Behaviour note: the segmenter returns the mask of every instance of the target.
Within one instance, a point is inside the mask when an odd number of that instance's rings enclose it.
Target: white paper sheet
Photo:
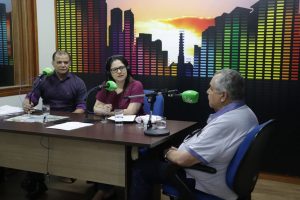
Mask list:
[[[72,130],[84,127],[90,126],[94,125],[92,123],[88,123],[76,122],[67,122],[65,123],[59,124],[47,127],[48,128],[58,129],[65,130]]]
[[[23,112],[23,109],[19,107],[12,106],[6,105],[2,106],[0,106],[0,116],[3,115],[7,115],[16,113]]]
[[[136,115],[124,115],[123,118],[123,122],[134,122]],[[115,117],[113,116],[112,116],[107,119],[115,121]]]
[[[17,116],[10,118],[4,120],[6,121],[19,122],[23,122],[32,123],[36,122],[40,123],[51,122],[55,121],[70,118],[66,116],[48,115],[40,115],[26,114],[22,114],[24,115]]]

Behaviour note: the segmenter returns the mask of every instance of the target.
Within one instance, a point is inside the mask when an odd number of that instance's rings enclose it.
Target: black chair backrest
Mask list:
[[[261,163],[271,135],[275,130],[276,120],[270,120],[261,125],[261,130],[257,133],[255,138],[252,142],[247,152],[241,162],[236,173],[233,184],[233,190],[237,193],[240,198],[246,197],[250,195],[254,188],[257,180],[260,168]]]

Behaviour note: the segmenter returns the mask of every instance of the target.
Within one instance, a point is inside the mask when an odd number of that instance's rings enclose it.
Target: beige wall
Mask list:
[[[54,0],[36,0],[37,10],[37,17],[38,35],[38,39],[39,59],[39,63],[40,69],[44,67],[50,67],[51,65],[51,57],[56,48],[55,29],[55,25]]]

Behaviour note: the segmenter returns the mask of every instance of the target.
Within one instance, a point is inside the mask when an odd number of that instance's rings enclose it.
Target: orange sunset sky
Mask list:
[[[184,30],[185,39],[184,43],[185,49],[185,55],[186,61],[190,61],[193,62],[193,53],[194,45],[201,45],[201,33],[209,26],[214,24],[214,18],[221,15],[225,12],[228,13],[237,7],[249,8],[259,0],[107,0],[109,21],[108,22],[108,26],[110,23],[110,10],[114,8],[118,7],[124,11],[125,10],[131,9],[134,15],[135,21],[135,33],[137,37],[139,33],[148,33],[152,34],[152,40],[161,39],[163,50],[167,50],[169,53],[169,63],[173,62],[177,62],[179,37],[179,31]]]

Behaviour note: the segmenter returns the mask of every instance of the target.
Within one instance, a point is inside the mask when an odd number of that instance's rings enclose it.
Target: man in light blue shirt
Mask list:
[[[180,166],[187,167],[199,163],[213,167],[217,169],[217,173],[213,175],[193,170],[184,170],[181,176],[189,186],[191,190],[195,190],[214,195],[223,199],[236,199],[237,195],[227,186],[225,179],[227,167],[235,153],[239,145],[245,137],[248,132],[258,124],[257,118],[250,108],[244,102],[244,79],[237,71],[229,69],[224,69],[215,74],[211,81],[207,91],[209,103],[209,106],[215,110],[215,113],[209,116],[206,126],[196,134],[184,140],[179,148],[171,147],[165,155],[166,159]],[[165,171],[167,163],[158,161],[138,161],[133,168],[132,183],[130,193],[130,200],[142,199],[147,200],[152,198],[152,185],[160,183],[168,183]],[[187,180],[192,178],[192,182]]]

